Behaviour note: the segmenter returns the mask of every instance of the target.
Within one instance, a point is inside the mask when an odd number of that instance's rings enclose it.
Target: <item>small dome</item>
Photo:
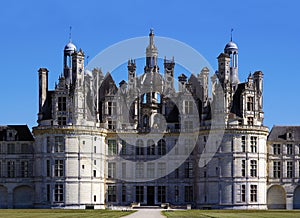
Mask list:
[[[67,51],[76,51],[76,47],[73,43],[69,42],[65,47],[64,50]]]
[[[236,44],[234,42],[230,41],[230,42],[226,44],[224,51],[225,53],[229,54],[235,52],[237,52],[238,48]]]

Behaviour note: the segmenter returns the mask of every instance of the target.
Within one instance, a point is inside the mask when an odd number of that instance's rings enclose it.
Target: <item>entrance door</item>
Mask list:
[[[150,206],[154,205],[155,194],[155,190],[154,186],[147,186],[147,205],[151,205]]]

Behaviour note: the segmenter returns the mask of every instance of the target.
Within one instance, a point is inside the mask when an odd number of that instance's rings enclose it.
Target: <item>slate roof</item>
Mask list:
[[[6,141],[7,131],[9,129],[13,129],[17,131],[16,140],[19,141],[34,141],[33,135],[32,134],[27,125],[9,125],[5,126],[0,126],[0,141]]]
[[[273,127],[268,137],[268,141],[285,141],[289,139],[288,137],[288,133],[291,133],[292,137],[291,136],[290,140],[295,141],[300,141],[300,126],[273,126]]]

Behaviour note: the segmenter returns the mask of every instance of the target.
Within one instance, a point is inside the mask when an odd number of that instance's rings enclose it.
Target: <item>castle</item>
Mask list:
[[[142,205],[161,205],[167,203],[178,207],[190,205],[194,208],[237,209],[300,208],[300,190],[298,186],[300,163],[300,127],[273,127],[271,133],[263,124],[263,74],[260,70],[249,75],[246,82],[240,83],[238,76],[238,46],[231,40],[225,47],[224,51],[218,57],[218,71],[209,79],[209,69],[205,66],[199,74],[188,77],[182,73],[178,78],[178,87],[175,87],[175,60],[163,59],[164,74],[160,72],[157,49],[154,42],[154,33],[151,29],[149,36],[149,43],[146,49],[146,61],[143,74],[139,77],[135,60],[128,60],[128,81],[121,80],[118,87],[110,74],[104,75],[98,68],[91,71],[85,70],[85,53],[71,42],[65,45],[63,59],[63,72],[53,90],[48,90],[48,69],[39,68],[39,102],[38,125],[33,128],[33,138],[27,126],[1,126],[0,131],[0,208],[77,208],[102,209],[111,205],[126,206],[134,203]],[[209,81],[211,80],[211,98],[209,91]]]

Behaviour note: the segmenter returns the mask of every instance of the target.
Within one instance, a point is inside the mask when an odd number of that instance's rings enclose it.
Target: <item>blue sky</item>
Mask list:
[[[69,26],[72,26],[72,38],[77,47],[81,47],[90,58],[94,57],[102,50],[115,43],[129,38],[148,35],[149,28],[153,27],[156,35],[176,39],[189,45],[195,49],[207,59],[215,70],[217,66],[216,58],[230,38],[230,29],[234,27],[233,40],[239,45],[239,79],[244,82],[249,73],[261,69],[264,73],[264,99],[265,125],[271,127],[275,125],[300,125],[300,118],[298,114],[300,106],[298,84],[300,80],[300,63],[299,59],[300,43],[300,5],[299,1],[260,1],[256,0],[248,1],[219,1],[215,0],[207,1],[150,0],[102,1],[97,0],[75,1],[64,0],[38,1],[30,0],[24,1],[9,0],[11,1],[1,1],[0,6],[1,47],[0,60],[0,97],[1,101],[0,110],[0,124],[27,124],[32,127],[36,125],[38,105],[38,94],[37,71],[41,66],[49,69],[49,85],[51,89],[62,70],[62,54],[64,46],[68,42]]]

